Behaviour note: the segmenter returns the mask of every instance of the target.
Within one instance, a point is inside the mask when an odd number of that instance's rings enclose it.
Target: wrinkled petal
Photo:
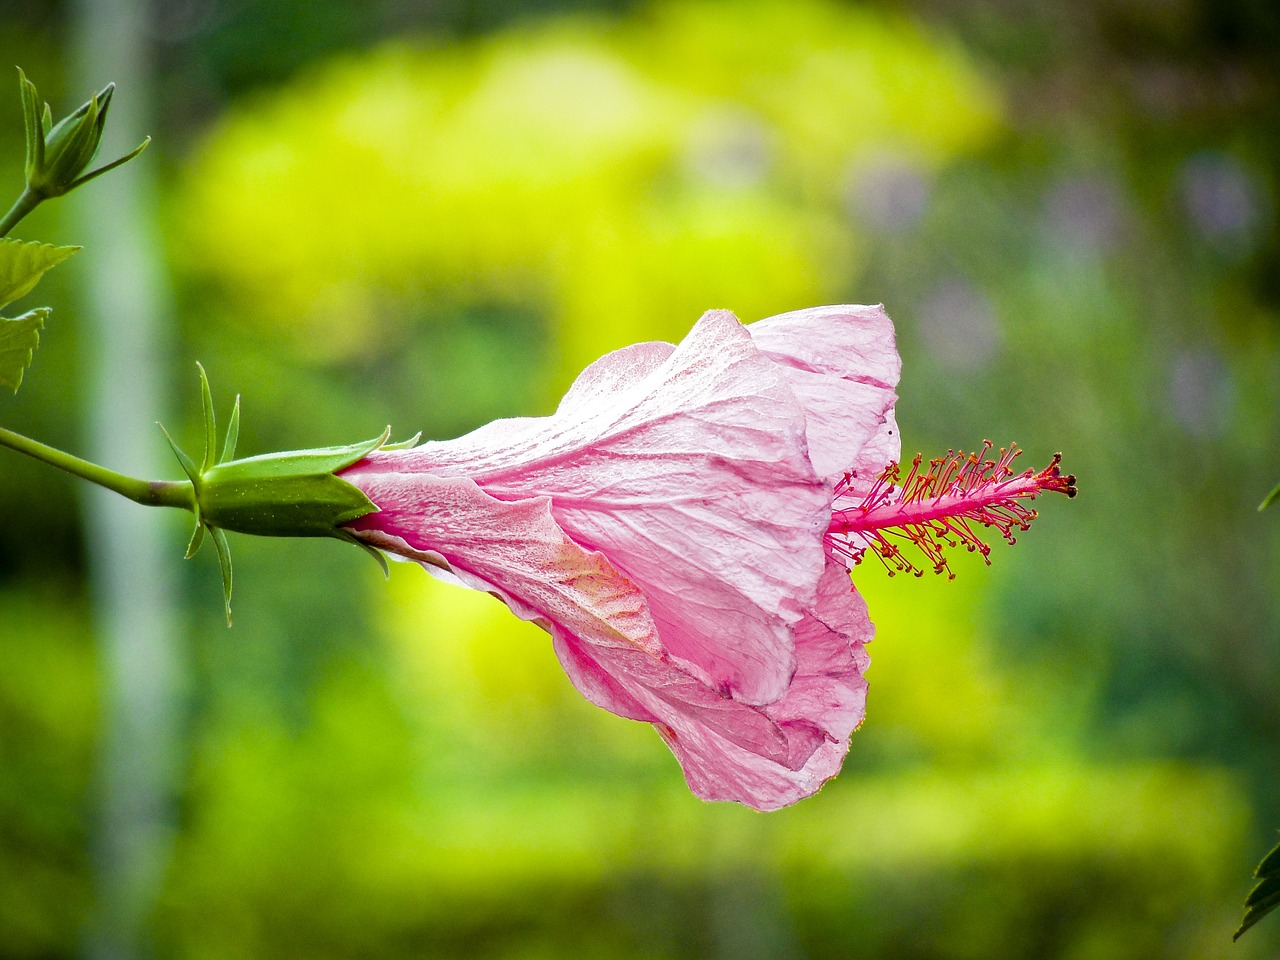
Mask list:
[[[427,571],[446,580],[495,595],[518,616],[551,630],[554,623],[573,623],[579,631],[599,639],[607,637],[653,656],[661,656],[661,648],[644,596],[635,585],[620,575],[600,553],[585,550],[570,540],[552,518],[547,497],[512,502],[493,499],[468,478],[382,472],[346,474],[380,505],[380,511],[356,520],[347,527],[368,544],[422,564]],[[622,716],[645,721],[655,719],[605,676],[577,675],[570,669],[571,678],[588,699]]]
[[[493,499],[468,479],[381,473],[362,478],[362,485],[384,508],[355,522],[350,528],[368,543],[421,563],[433,573],[443,568],[456,581],[496,596],[518,615],[551,631],[557,653],[575,686],[592,702],[623,717],[654,723],[679,760],[692,791],[707,800],[734,800],[762,810],[775,809],[808,795],[836,773],[864,711],[866,655],[863,646],[874,633],[865,608],[841,566],[829,561],[819,583],[816,608],[802,617],[795,630],[798,668],[786,696],[768,708],[754,707],[719,694],[661,655],[643,594],[600,554],[577,546],[555,523],[545,498],[513,502]]]
[[[643,344],[605,356],[585,371],[554,416],[493,424],[459,440],[425,444],[410,451],[377,452],[359,469],[467,475],[499,500],[551,496],[553,516],[577,543],[606,551],[612,563],[643,589],[666,651],[707,684],[751,704],[772,703],[784,693],[794,668],[792,628],[810,602],[823,564],[821,536],[829,522],[831,487],[814,473],[807,454],[804,413],[780,365],[763,357],[744,327],[726,310],[706,314],[679,346]]]
[[[870,663],[865,647],[875,634],[865,601],[852,585],[847,571],[841,563],[829,558],[819,583],[816,607],[801,620],[796,629],[797,671],[785,696],[766,710],[778,722],[810,722],[831,739],[844,742],[863,720],[867,685],[863,675]]]
[[[740,754],[780,768],[803,765],[822,740],[813,729],[796,730],[793,737],[772,720],[765,711],[718,693],[674,662],[587,635],[574,635],[570,625],[552,624],[555,647],[563,662],[570,658],[584,671],[613,678],[624,692],[650,714],[648,718],[660,731],[675,729],[693,740],[729,745]],[[758,798],[745,791],[733,799],[756,806]],[[676,750],[677,757],[684,767],[686,759]]]
[[[656,373],[676,349],[675,345],[660,340],[632,345],[611,352],[588,366],[575,380],[559,404],[556,413],[557,417],[591,415],[601,406],[617,403],[617,393],[642,384],[647,378]]]
[[[900,458],[900,440],[893,412],[900,366],[892,323],[881,306],[838,305],[804,309],[758,321],[747,328],[761,353],[783,366],[796,397],[805,408],[808,446],[814,469],[820,476],[833,477],[848,471],[870,486],[889,462]]]
[[[354,522],[349,528],[366,542],[420,562],[430,571],[443,565],[451,575],[470,587],[497,595],[517,615],[549,629],[572,681],[589,700],[623,716],[657,723],[667,721],[680,729],[703,728],[742,751],[784,763],[794,748],[767,714],[721,695],[665,658],[643,594],[598,552],[585,550],[568,537],[553,520],[546,497],[512,502],[493,499],[469,479],[382,473],[364,478],[361,485],[384,509]]]
[[[901,364],[892,323],[881,305],[830,305],[803,309],[773,316],[749,325],[748,330],[760,350],[768,357],[786,365],[878,386],[893,392],[900,377]]]
[[[774,810],[810,795],[839,771],[849,747],[849,737],[864,719],[867,686],[863,674],[870,662],[864,647],[875,634],[863,599],[853,589],[846,570],[838,563],[829,560],[820,582],[817,607],[800,621],[796,628],[797,672],[785,697],[765,710],[795,750],[787,763],[781,763],[724,740],[713,729],[658,725],[658,730],[678,758],[692,792],[704,799],[742,801],[759,810]]]
[[[588,700],[621,716],[652,723],[675,754],[694,793],[706,799],[738,801],[766,811],[810,795],[838,771],[864,710],[871,621],[843,566],[828,557],[823,541],[832,520],[833,480],[849,471],[869,485],[900,450],[893,409],[899,367],[891,325],[881,308],[840,306],[797,311],[744,327],[726,310],[706,313],[680,345],[646,342],[609,354],[583,371],[552,416],[498,421],[457,440],[429,443],[409,451],[379,451],[342,473],[381,508],[349,526],[358,537],[456,583],[492,593],[521,617],[544,626],[571,681]]]

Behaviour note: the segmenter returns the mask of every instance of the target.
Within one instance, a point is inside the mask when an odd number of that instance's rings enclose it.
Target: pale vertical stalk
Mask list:
[[[96,486],[85,491],[85,517],[97,630],[101,645],[103,703],[98,812],[93,840],[98,910],[86,942],[86,956],[123,960],[147,954],[146,929],[168,863],[173,829],[175,780],[181,754],[178,696],[182,671],[175,577],[179,546],[166,535],[168,528],[160,511],[146,510]],[[66,201],[74,216],[73,236],[86,248],[79,266],[87,280],[80,308],[86,389],[85,445],[91,460],[147,477],[172,473],[154,424],[164,411],[161,362],[167,355],[169,299],[154,221],[153,183],[155,154],[132,162],[77,191]],[[97,90],[110,80],[118,83],[101,155],[109,157],[120,143],[136,144],[146,135],[152,94],[146,0],[77,0],[73,7],[72,90]]]

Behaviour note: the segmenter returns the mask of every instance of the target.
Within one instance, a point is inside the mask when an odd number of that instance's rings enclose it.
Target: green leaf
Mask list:
[[[1264,499],[1257,509],[1261,511],[1267,508],[1278,499],[1280,499],[1280,484],[1278,484]]]
[[[0,318],[0,384],[11,389],[16,393],[21,384],[25,370],[31,364],[34,352],[39,343],[40,332],[50,312],[48,308],[39,308],[16,318]]]
[[[1233,936],[1233,940],[1238,940],[1242,934],[1273,910],[1280,902],[1280,844],[1276,845],[1263,859],[1255,871],[1254,875],[1258,882],[1245,901],[1245,914],[1240,926]]]
[[[1277,844],[1264,858],[1255,871],[1255,876],[1260,877],[1280,877],[1280,844]]]
[[[0,308],[31,292],[45,272],[68,258],[81,248],[77,246],[56,246],[35,241],[24,242],[19,240],[0,239]]]

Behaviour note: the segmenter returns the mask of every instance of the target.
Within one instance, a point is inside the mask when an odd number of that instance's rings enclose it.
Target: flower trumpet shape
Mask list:
[[[375,450],[339,474],[379,507],[346,525],[365,544],[417,562],[439,578],[493,594],[518,616],[544,626],[570,679],[588,700],[620,716],[651,723],[676,755],[694,794],[770,811],[806,797],[837,773],[864,713],[868,643],[874,632],[864,601],[852,587],[847,568],[870,549],[893,567],[910,568],[887,531],[934,549],[949,533],[946,508],[923,516],[918,505],[934,494],[955,499],[953,527],[1006,518],[1004,502],[1069,485],[1055,467],[982,500],[981,493],[1007,480],[1005,461],[969,464],[961,497],[949,475],[901,489],[906,520],[896,515],[893,477],[900,446],[893,410],[900,365],[890,321],[880,306],[830,306],[797,311],[744,326],[728,311],[707,312],[679,345],[645,342],[608,354],[583,371],[551,417],[499,420],[461,438],[400,450]],[[1025,523],[1031,512],[1016,504],[1009,525]]]

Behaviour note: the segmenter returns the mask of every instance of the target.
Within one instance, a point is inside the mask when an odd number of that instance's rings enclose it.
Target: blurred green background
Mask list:
[[[169,517],[163,532],[174,624],[163,640],[176,667],[165,710],[178,746],[157,804],[137,811],[103,799],[113,780],[106,702],[129,702],[131,678],[104,669],[105,620],[87,568],[103,526],[75,482],[0,450],[0,957],[341,958],[1175,958],[1275,956],[1280,918],[1229,944],[1252,869],[1280,829],[1280,513],[1254,509],[1280,475],[1280,270],[1275,210],[1280,163],[1279,10],[1264,0],[602,2],[174,0],[143,11],[146,87],[116,93],[148,108],[155,143],[139,162],[155,193],[153,257],[169,301],[152,370],[169,404],[149,413],[196,443],[196,358],[208,368],[222,412],[243,393],[242,453],[363,440],[384,427],[448,438],[498,416],[549,412],[576,371],[604,351],[641,339],[678,339],[705,308],[730,307],[745,320],[828,301],[884,302],[897,324],[904,367],[899,413],[906,454],[1017,439],[1037,467],[1058,449],[1082,486],[1076,502],[1046,502],[1038,526],[987,568],[961,560],[956,581],[888,579],[874,562],[854,571],[876,623],[868,714],[840,778],[792,809],[769,815],[696,801],[653,731],[586,705],[560,672],[545,636],[492,601],[399,566],[388,584],[361,553],[334,543],[236,541],[236,627],[225,629],[212,552],[179,567],[186,521]],[[79,452],[112,411],[90,410],[87,275],[106,253],[100,240],[50,276],[35,296],[56,309],[22,393],[0,399],[0,423]],[[84,100],[73,52],[91,2],[0,3],[0,63],[20,63],[60,114]],[[158,837],[160,869],[122,895],[104,834],[131,826]],[[21,224],[18,237],[80,243],[75,208],[118,189],[110,176]],[[21,187],[20,106],[0,83],[0,183]]]

